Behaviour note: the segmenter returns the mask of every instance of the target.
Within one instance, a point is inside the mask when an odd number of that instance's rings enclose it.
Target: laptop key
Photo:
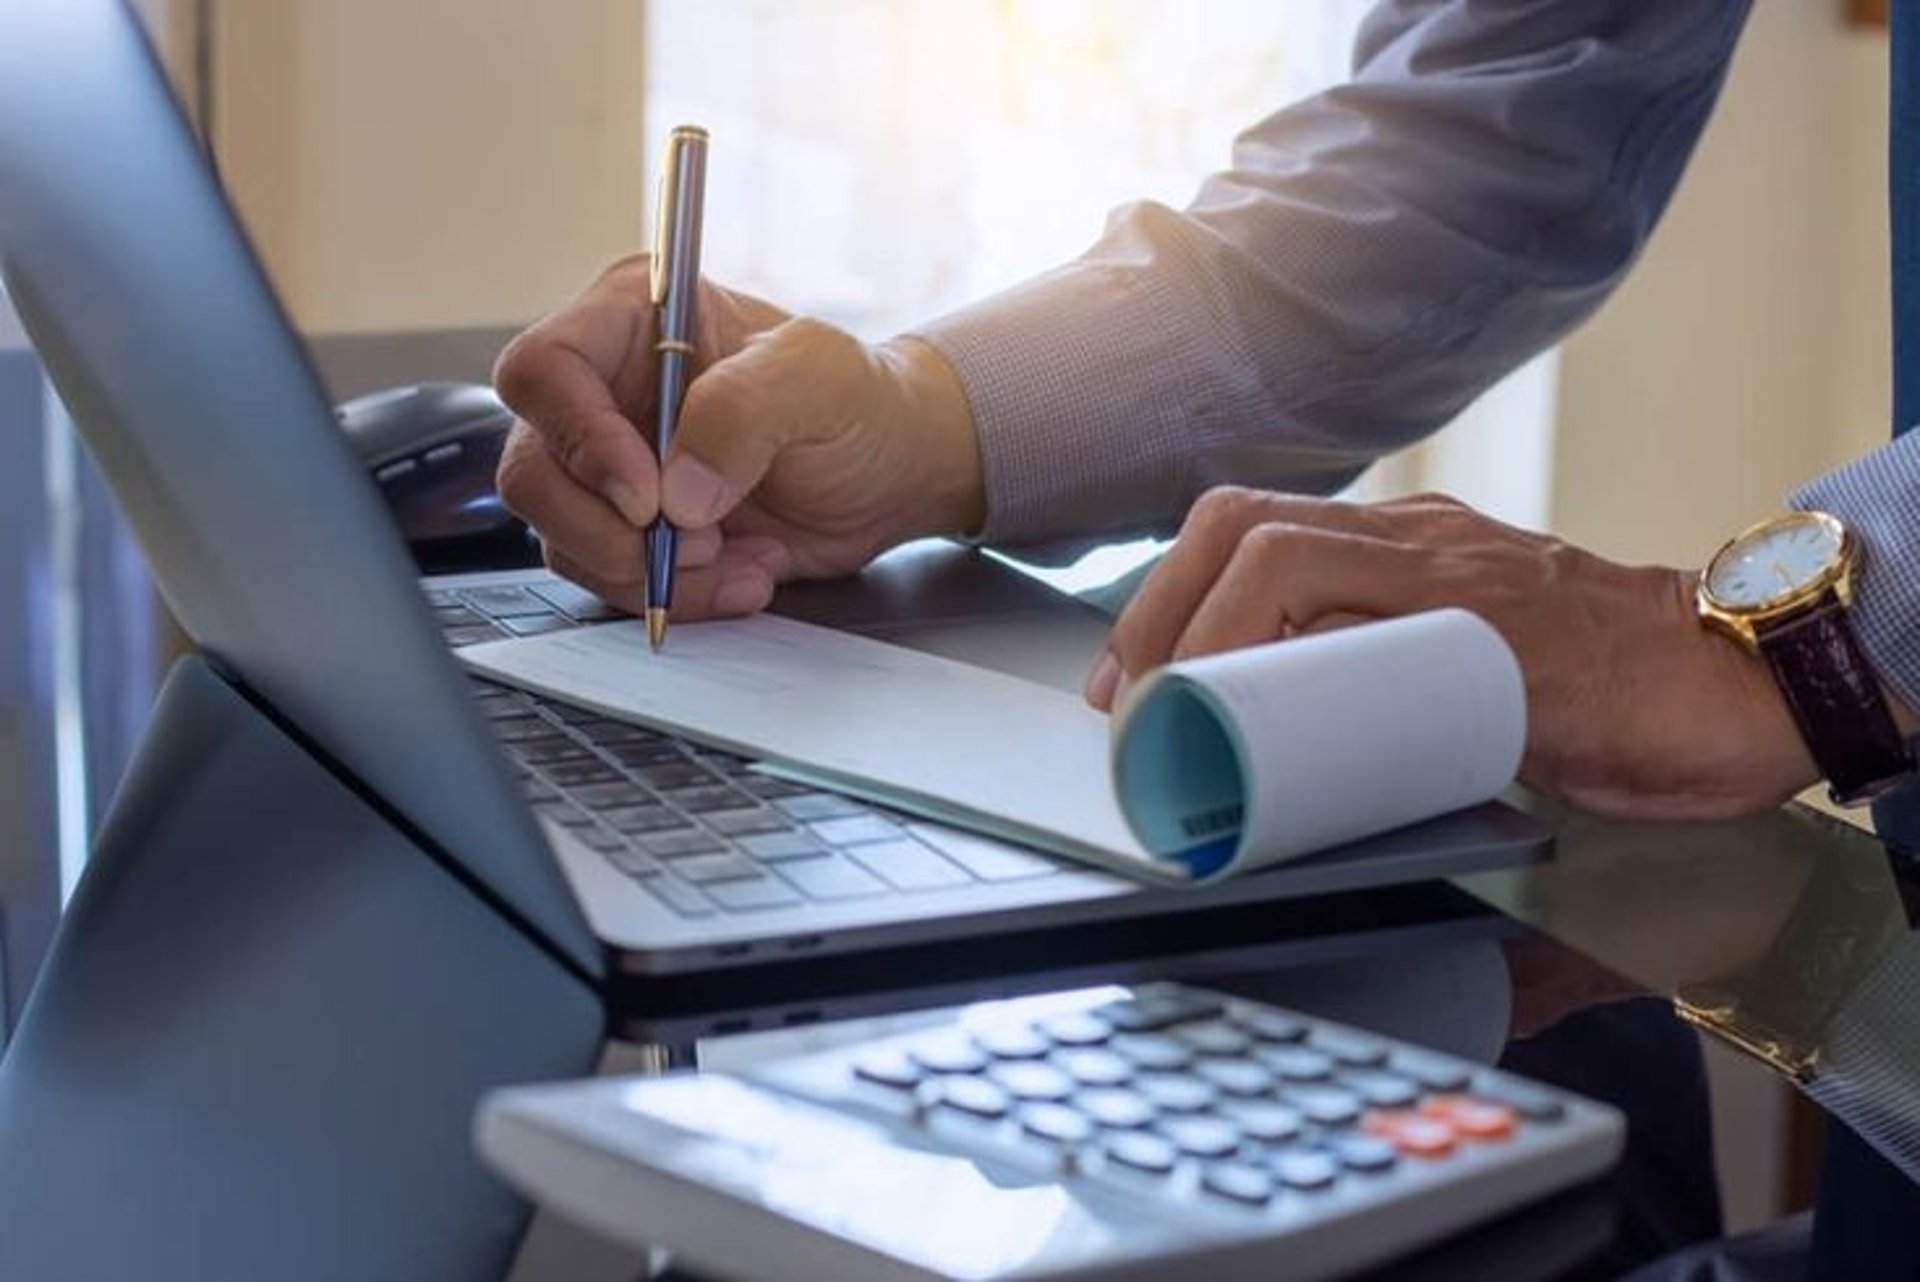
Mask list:
[[[493,617],[504,618],[525,615],[544,615],[553,613],[553,606],[524,587],[513,585],[494,585],[461,590],[459,595],[463,603]]]
[[[648,791],[629,781],[617,780],[610,782],[587,784],[573,789],[574,798],[583,805],[596,809],[650,804],[653,799]]]
[[[554,607],[582,622],[615,620],[626,616],[588,591],[569,582],[556,580],[530,586],[529,590]]]
[[[502,639],[504,634],[489,623],[472,626],[462,626],[446,628],[442,632],[443,640],[450,646],[457,648]]]
[[[767,834],[739,837],[736,842],[739,848],[756,859],[771,862],[789,859],[814,857],[825,853],[825,848],[809,835],[798,832],[777,832]]]
[[[589,784],[621,781],[622,776],[597,758],[590,758],[586,760],[557,762],[543,770],[550,781],[564,788],[573,788]]]
[[[842,847],[873,842],[899,839],[902,834],[898,827],[876,815],[865,814],[811,823],[807,826],[815,836],[830,845]]]
[[[642,849],[655,856],[670,859],[723,852],[727,848],[718,838],[701,831],[690,828],[684,831],[669,831],[635,835],[634,840]]]
[[[506,630],[517,636],[531,636],[572,629],[580,625],[566,616],[555,613],[543,615],[506,618],[500,621]]]
[[[868,806],[836,794],[817,792],[802,792],[777,799],[774,804],[789,817],[806,822],[869,814]]]
[[[1060,864],[1052,858],[986,837],[936,825],[918,824],[909,826],[911,833],[983,881],[1004,881],[1052,875],[1062,870]]]
[[[729,810],[702,816],[702,822],[716,832],[729,837],[742,837],[752,835],[791,831],[792,825],[783,817],[769,808],[759,807],[752,810]]]
[[[818,857],[787,860],[778,865],[780,874],[813,899],[829,901],[863,897],[888,893],[887,885],[858,865],[838,854],[826,854]]]
[[[795,890],[772,876],[764,875],[756,880],[729,880],[706,887],[707,891],[716,902],[730,910],[766,909],[799,905],[804,901]]]
[[[693,826],[687,819],[667,807],[655,804],[641,804],[604,809],[599,812],[602,821],[623,832],[630,834],[644,834],[689,829]]]
[[[644,879],[635,883],[676,913],[689,917],[712,917],[716,911],[714,904],[696,888],[671,876],[662,876]]]
[[[548,738],[517,742],[512,745],[513,753],[523,761],[536,766],[568,761],[594,760],[593,755],[588,749],[565,737],[556,735]]]
[[[719,786],[672,790],[669,795],[672,803],[688,813],[701,815],[748,809],[757,805],[753,798],[730,787]]]
[[[566,827],[575,828],[591,826],[595,821],[592,815],[568,801],[563,800],[537,801],[532,808],[537,815]]]
[[[732,851],[719,853],[692,855],[671,860],[674,874],[696,884],[747,879],[759,879],[768,875],[760,865]]]
[[[706,770],[681,760],[662,764],[637,767],[634,772],[650,786],[661,791],[691,788],[719,784],[719,778]]]
[[[965,872],[920,843],[907,840],[851,846],[846,853],[897,889],[909,891],[934,889],[969,884],[973,881]]]

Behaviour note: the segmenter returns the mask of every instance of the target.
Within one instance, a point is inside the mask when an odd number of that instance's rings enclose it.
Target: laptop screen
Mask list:
[[[0,6],[0,270],[31,338],[142,542],[164,596],[184,628],[226,672],[582,969],[598,970],[597,947],[433,629],[405,550],[370,481],[335,426],[317,379],[169,89],[137,22],[118,0],[8,0]]]

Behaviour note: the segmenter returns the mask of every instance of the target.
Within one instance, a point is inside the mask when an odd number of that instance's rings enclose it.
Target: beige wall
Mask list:
[[[643,209],[642,20],[639,0],[404,0],[227,0],[217,7],[214,140],[226,179],[300,325],[310,331],[329,332],[499,325],[530,319],[577,291],[605,261],[638,243]]]
[[[1837,4],[1764,0],[1756,7],[1725,96],[1671,210],[1642,262],[1610,304],[1563,349],[1551,512],[1554,526],[1570,538],[1627,559],[1696,565],[1732,531],[1769,513],[1793,485],[1882,441],[1888,416],[1885,177],[1886,52],[1884,38],[1845,27]]]

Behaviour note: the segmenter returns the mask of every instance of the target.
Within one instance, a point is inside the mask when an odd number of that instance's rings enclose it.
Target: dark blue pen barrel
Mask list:
[[[644,609],[670,609],[674,577],[672,570],[676,555],[677,540],[675,528],[663,520],[655,520],[646,530],[647,573]]]

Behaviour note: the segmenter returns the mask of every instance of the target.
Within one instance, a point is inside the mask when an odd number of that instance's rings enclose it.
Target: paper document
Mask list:
[[[1145,684],[1114,727],[1075,695],[962,663],[775,616],[675,626],[669,647],[650,654],[639,622],[622,622],[466,647],[458,655],[471,669],[494,679],[757,759],[776,769],[915,813],[1000,835],[1146,879],[1174,883],[1208,880],[1484,801],[1511,782],[1525,728],[1517,667],[1493,630],[1470,614],[1448,611],[1176,665]]]

